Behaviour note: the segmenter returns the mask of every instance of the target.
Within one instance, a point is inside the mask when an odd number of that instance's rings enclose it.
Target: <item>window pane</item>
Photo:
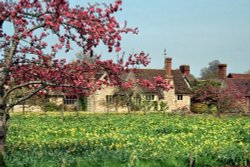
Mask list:
[[[64,104],[69,105],[73,105],[77,103],[77,97],[75,96],[66,96],[64,99]]]
[[[179,100],[183,100],[183,95],[177,95],[177,99]]]
[[[155,99],[155,95],[146,95],[146,100],[149,100],[150,101]]]
[[[110,104],[114,103],[114,96],[112,95],[106,95],[106,104]]]

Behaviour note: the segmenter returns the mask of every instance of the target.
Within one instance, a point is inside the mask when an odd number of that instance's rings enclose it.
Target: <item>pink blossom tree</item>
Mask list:
[[[73,63],[68,63],[63,59],[57,59],[56,56],[63,51],[67,53],[71,49],[73,44],[82,48],[83,52],[92,54],[95,47],[102,43],[106,46],[109,52],[115,51],[120,52],[121,48],[120,43],[123,33],[138,33],[137,29],[132,29],[127,27],[125,22],[124,26],[120,26],[114,15],[114,14],[121,9],[122,0],[116,0],[113,4],[107,5],[93,4],[86,7],[77,6],[72,8],[67,0],[31,0],[7,1],[0,2],[0,80],[0,161],[0,166],[4,165],[2,158],[8,126],[9,110],[14,106],[30,98],[37,93],[46,93],[51,90],[71,93],[84,94],[88,94],[100,88],[101,84],[108,84],[128,87],[133,85],[130,83],[125,83],[119,76],[124,72],[128,72],[132,66],[141,64],[146,66],[149,62],[148,55],[142,52],[138,54],[131,55],[126,62],[122,59],[117,62],[110,60],[101,60],[99,56],[95,62],[91,64],[87,62],[77,61]],[[8,101],[10,95],[15,91],[24,87],[28,88],[33,90],[17,100],[12,102]],[[107,77],[103,80],[96,80],[95,76],[99,73],[106,73]],[[164,88],[164,80],[157,79],[156,83]],[[6,30],[5,25],[9,25],[7,29],[13,29],[13,34]]]
[[[231,82],[219,82],[207,81],[204,83],[202,83],[193,87],[194,90],[193,99],[195,101],[203,102],[209,104],[207,105],[212,105],[216,106],[217,110],[218,115],[219,114],[226,111],[241,110],[242,110],[242,106],[245,102],[245,98],[244,93],[245,91],[243,87],[240,87]]]

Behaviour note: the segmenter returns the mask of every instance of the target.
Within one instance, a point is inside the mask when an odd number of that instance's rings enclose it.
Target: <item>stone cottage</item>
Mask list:
[[[118,87],[104,86],[99,90],[92,94],[88,97],[87,110],[90,112],[105,112],[109,111],[116,112],[125,112],[131,109],[131,100],[134,103],[143,105],[142,101],[160,102],[164,102],[168,107],[168,111],[171,111],[181,109],[189,110],[190,108],[191,91],[190,86],[188,79],[190,76],[190,69],[188,65],[183,65],[178,69],[172,69],[172,58],[165,58],[165,67],[161,69],[138,69],[134,71],[127,74],[126,79],[134,80],[139,79],[153,80],[153,77],[160,76],[168,81],[174,87],[168,91],[158,90],[153,91],[139,86],[135,86],[130,90],[120,90]]]
[[[84,98],[85,110],[92,112],[120,112],[137,111],[142,109],[137,107],[145,105],[144,102],[149,102],[155,105],[151,110],[155,111],[160,102],[162,102],[166,104],[168,108],[168,111],[172,111],[181,109],[190,110],[191,88],[189,83],[190,73],[190,67],[187,65],[181,65],[179,69],[172,69],[172,58],[165,58],[165,67],[160,69],[137,69],[134,71],[126,74],[123,78],[133,80],[139,79],[141,80],[145,79],[151,81],[157,76],[160,76],[166,80],[172,85],[172,89],[167,91],[159,90],[151,90],[135,85],[132,89],[128,90],[121,90],[120,88],[112,86],[107,86],[103,85],[101,89],[93,93],[87,97],[81,97],[74,95],[66,95],[59,92],[54,92],[50,93],[49,97],[49,101],[63,107],[64,109],[73,110],[79,110],[84,109],[80,107],[80,104]],[[103,79],[105,76],[105,74],[98,74],[95,79]],[[14,110],[22,110],[23,106],[16,106]]]

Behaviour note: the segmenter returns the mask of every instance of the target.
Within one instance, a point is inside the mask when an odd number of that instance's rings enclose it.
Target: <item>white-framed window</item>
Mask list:
[[[64,104],[69,105],[75,105],[77,102],[77,97],[75,96],[65,96],[64,100]]]
[[[151,101],[155,100],[155,95],[153,94],[149,94],[151,95],[146,95],[145,98],[146,100]]]
[[[177,100],[183,100],[183,95],[177,95]]]

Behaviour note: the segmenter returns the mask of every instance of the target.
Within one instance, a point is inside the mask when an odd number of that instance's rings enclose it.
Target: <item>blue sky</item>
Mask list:
[[[122,21],[127,20],[130,27],[138,27],[140,31],[138,35],[125,35],[122,42],[123,49],[126,53],[137,52],[142,50],[150,54],[151,60],[150,68],[162,68],[164,61],[163,51],[165,47],[169,57],[173,57],[173,67],[177,68],[182,64],[189,64],[191,67],[191,73],[196,76],[200,76],[200,69],[207,66],[209,62],[216,59],[223,63],[228,64],[228,72],[241,73],[245,72],[250,69],[250,0],[159,0],[155,1],[135,0],[123,0],[123,10],[116,15]],[[96,51],[106,55],[106,53],[102,48]],[[105,2],[114,2],[105,0]]]
[[[250,69],[250,0],[153,0],[123,0],[122,11],[115,14],[122,24],[127,19],[129,27],[139,27],[139,35],[128,34],[123,36],[122,45],[123,50],[127,54],[143,51],[150,54],[151,59],[151,63],[147,68],[162,68],[164,64],[164,58],[163,51],[165,47],[169,56],[173,58],[173,68],[178,68],[181,64],[186,64],[190,65],[192,74],[199,78],[200,71],[203,67],[207,67],[209,62],[217,59],[222,63],[228,64],[228,73],[244,73]],[[102,2],[111,3],[115,0],[69,0],[72,7],[78,3],[85,5],[89,2],[93,3],[97,2],[102,3]],[[104,58],[111,58],[116,59],[116,53],[107,54],[107,49],[101,46],[96,49],[97,53],[102,54]],[[75,49],[67,54],[68,60],[75,58],[75,53],[80,51],[79,47]],[[6,23],[6,29],[11,27]]]

